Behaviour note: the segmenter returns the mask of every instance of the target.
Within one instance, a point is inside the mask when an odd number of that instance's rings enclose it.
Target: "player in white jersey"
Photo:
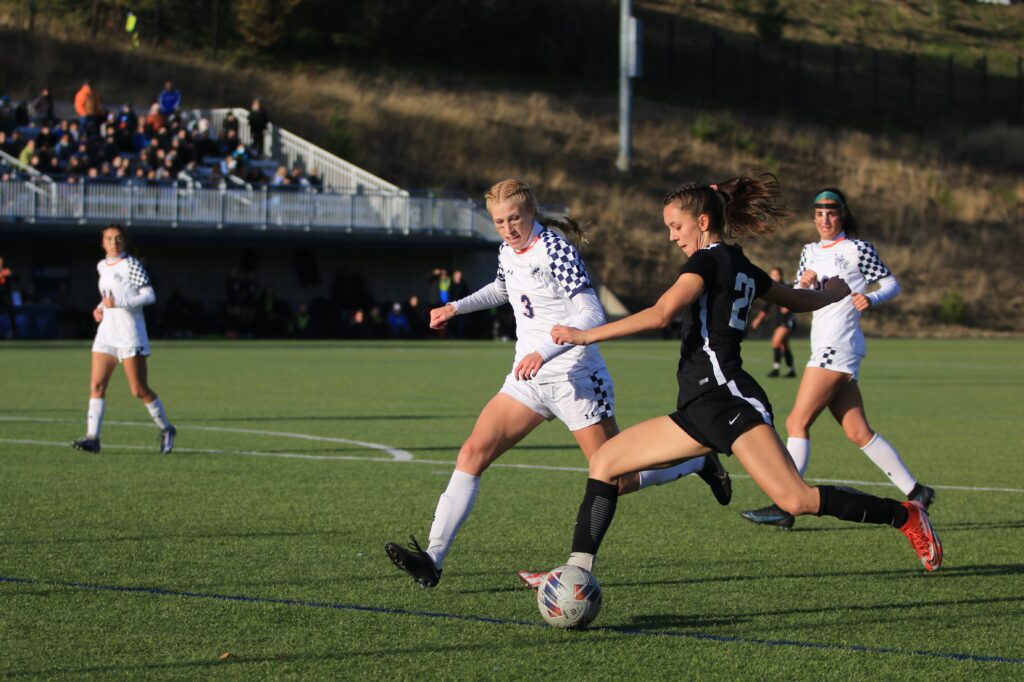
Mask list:
[[[797,288],[818,288],[829,278],[840,277],[848,283],[852,293],[848,298],[814,312],[811,331],[811,355],[790,414],[786,421],[788,436],[787,447],[801,475],[806,471],[810,452],[809,429],[824,409],[829,409],[849,439],[871,459],[909,499],[919,501],[927,509],[936,495],[933,489],[918,482],[910,472],[893,446],[868,425],[858,381],[860,364],[866,354],[866,343],[859,321],[862,313],[893,298],[900,293],[899,283],[881,259],[872,243],[855,237],[858,226],[842,192],[832,187],[820,191],[814,199],[814,221],[821,240],[803,247],[797,274]],[[741,513],[751,522],[788,528],[793,525],[794,517],[774,505]],[[868,292],[868,286],[878,284],[874,291]]]
[[[147,273],[141,262],[127,253],[127,241],[124,228],[114,223],[103,229],[102,244],[106,257],[97,264],[101,301],[93,311],[93,317],[99,325],[93,346],[90,382],[90,395],[86,436],[73,441],[74,448],[90,452],[100,452],[100,434],[105,408],[105,393],[111,377],[118,363],[123,365],[132,394],[142,400],[152,418],[161,431],[159,452],[166,454],[172,452],[176,430],[168,420],[161,400],[148,384],[146,357],[150,355],[147,332],[142,308],[155,302],[155,294]]]
[[[516,353],[511,370],[498,394],[484,407],[469,438],[461,448],[448,486],[438,503],[425,552],[412,536],[410,549],[390,542],[384,548],[392,562],[426,588],[437,585],[450,545],[475,504],[480,477],[489,465],[545,421],[558,418],[569,428],[587,459],[619,430],[614,417],[614,395],[611,379],[597,347],[557,345],[550,338],[550,328],[559,323],[586,329],[603,324],[606,318],[575,246],[547,226],[553,224],[582,238],[579,226],[570,219],[558,221],[540,216],[537,199],[529,187],[517,180],[507,180],[494,185],[486,196],[488,209],[502,241],[497,276],[493,282],[466,297],[431,310],[430,327],[440,329],[455,316],[510,303],[514,310],[517,336]],[[620,494],[676,480],[689,473],[699,473],[723,506],[731,497],[731,482],[715,454],[667,468],[640,472],[620,481]],[[520,570],[520,578],[533,588],[544,578],[542,574]]]

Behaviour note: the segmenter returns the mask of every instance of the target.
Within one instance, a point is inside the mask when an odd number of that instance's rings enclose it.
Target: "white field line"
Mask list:
[[[384,445],[352,440],[296,433],[209,426],[180,426],[186,430],[198,430],[291,438],[321,442],[355,445],[388,453],[390,458],[352,455],[317,455],[301,453],[269,452],[250,450],[207,449],[175,447],[174,451],[180,453],[215,454],[256,457],[314,460],[369,461],[385,463],[395,462],[434,465],[453,466],[455,461],[418,459],[407,451]],[[583,473],[589,472],[586,467],[578,467],[499,462],[492,463],[491,467],[511,469],[576,472]],[[929,484],[937,490],[954,490],[974,492],[995,492],[1024,494],[1024,489],[1011,488]],[[893,484],[886,482],[815,478],[807,477],[808,482],[890,488]],[[78,420],[32,417],[0,416],[0,422],[74,423]],[[23,445],[35,445],[61,447],[70,447],[70,442],[0,438],[0,443]],[[104,445],[104,449],[156,451],[155,447],[136,445]],[[155,428],[151,422],[107,421],[108,425],[150,428]],[[732,478],[751,478],[745,474],[730,474]]]

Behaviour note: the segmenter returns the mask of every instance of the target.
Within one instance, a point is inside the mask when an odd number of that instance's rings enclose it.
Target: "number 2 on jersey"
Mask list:
[[[535,315],[531,302],[529,298],[526,294],[523,294],[520,299],[523,306],[523,313],[526,318],[533,318]]]
[[[747,313],[753,301],[756,291],[754,281],[744,273],[737,273],[734,290],[742,292],[740,296],[733,304],[730,317],[729,326],[738,330],[742,331],[746,328],[747,322]]]

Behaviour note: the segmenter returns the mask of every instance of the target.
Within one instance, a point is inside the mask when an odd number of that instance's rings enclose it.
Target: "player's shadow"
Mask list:
[[[228,423],[239,422],[287,422],[318,421],[388,421],[411,420],[434,420],[472,418],[477,415],[448,415],[425,414],[421,415],[333,415],[307,416],[252,416],[230,417],[205,417],[191,418],[182,421],[193,422],[224,422]]]
[[[231,539],[250,539],[255,540],[269,538],[308,537],[326,536],[337,537],[340,533],[336,530],[313,530],[295,531],[282,530],[278,531],[259,531],[231,533],[201,533],[154,535],[136,535],[97,537],[30,539],[0,539],[0,546],[28,546],[90,544],[107,544],[129,542],[147,542],[177,540],[191,541]]]
[[[1024,520],[1016,521],[986,522],[982,521],[974,522],[970,521],[950,524],[942,523],[936,525],[936,530],[942,533],[949,531],[976,530],[983,529],[1015,529],[1024,528]],[[799,525],[785,531],[785,533],[797,533],[820,532],[834,533],[841,532],[869,532],[878,528],[871,524],[843,524],[845,525],[810,527]]]
[[[721,576],[700,576],[689,578],[677,578],[662,580],[629,581],[621,580],[603,580],[602,584],[606,589],[610,587],[637,587],[651,585],[696,585],[720,583],[786,580],[801,579],[819,580],[823,578],[866,577],[884,577],[895,578],[904,577],[912,579],[924,578],[935,580],[959,578],[965,575],[978,576],[992,576],[1015,575],[1024,573],[1024,564],[990,564],[986,565],[952,566],[944,567],[934,573],[926,574],[919,568],[880,570],[819,572],[799,572],[781,573],[767,572],[745,575]],[[679,564],[671,564],[676,571],[680,570]],[[654,564],[646,564],[645,568],[655,568]]]
[[[698,614],[687,615],[675,614],[652,614],[636,616],[630,622],[638,628],[701,627],[745,624],[759,619],[806,615],[817,616],[826,608],[830,612],[847,611],[858,614],[876,612],[887,613],[931,607],[938,608],[954,607],[954,609],[969,605],[1018,604],[1024,599],[1024,595],[971,599],[925,600],[917,599],[903,603],[886,602],[881,604],[845,603],[830,603],[825,607],[820,605],[808,607],[753,611],[745,613],[709,616]],[[816,622],[812,627],[819,627]]]
[[[630,626],[609,626],[596,629],[608,631],[628,633],[634,630],[658,630],[672,628],[678,629],[719,627],[744,624],[750,622],[751,618],[740,615],[732,616],[707,616],[676,614],[649,614],[640,616],[634,616],[630,621]]]
[[[479,642],[441,646],[430,644],[400,648],[354,648],[350,650],[310,655],[301,653],[258,656],[231,655],[223,661],[213,657],[205,660],[175,661],[161,663],[145,662],[73,667],[60,667],[14,670],[0,669],[0,677],[9,678],[23,677],[36,678],[49,678],[61,676],[88,677],[110,675],[118,677],[168,677],[176,673],[176,677],[199,677],[202,671],[207,678],[213,673],[240,677],[246,674],[243,666],[256,665],[255,669],[249,669],[252,677],[266,677],[268,669],[273,677],[274,668],[268,667],[277,664],[291,666],[335,662],[342,671],[353,659],[380,660],[411,660],[440,653],[477,652],[483,647]],[[550,638],[538,637],[527,639],[520,637],[506,645],[487,645],[488,652],[503,648],[516,653],[530,647],[544,648],[551,645]],[[595,638],[591,635],[586,641],[593,642]],[[514,668],[510,663],[509,672],[513,672]]]
[[[942,524],[936,528],[942,533],[957,531],[968,531],[994,529],[1024,529],[1024,520],[1019,520],[1015,521],[997,521],[993,522],[981,521],[970,521],[948,524]]]

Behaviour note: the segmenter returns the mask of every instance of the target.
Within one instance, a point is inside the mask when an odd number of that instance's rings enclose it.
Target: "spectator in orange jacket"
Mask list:
[[[81,118],[81,127],[86,134],[93,132],[98,128],[103,111],[102,104],[99,95],[91,86],[91,81],[86,80],[76,94],[74,100],[74,107],[76,112]]]

